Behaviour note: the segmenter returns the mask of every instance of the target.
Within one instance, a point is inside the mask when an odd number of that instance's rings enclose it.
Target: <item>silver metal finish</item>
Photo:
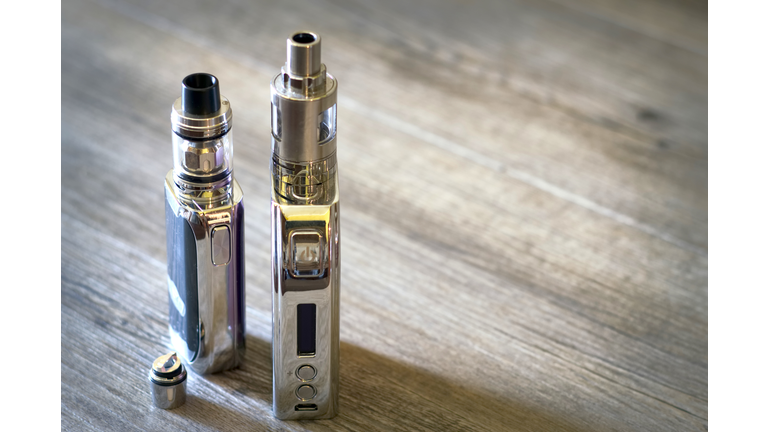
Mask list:
[[[168,172],[165,184],[166,198],[174,215],[186,221],[194,235],[196,269],[199,328],[198,348],[194,353],[188,349],[189,343],[171,326],[171,342],[191,369],[198,373],[214,373],[234,368],[238,365],[245,352],[244,282],[242,222],[243,214],[242,206],[243,194],[238,182],[232,178],[226,187],[210,191],[211,196],[219,196],[220,201],[209,202],[204,198],[193,199],[193,195],[183,193],[184,189],[178,185],[172,171]],[[225,226],[230,234],[230,258],[226,264],[215,264],[216,254],[213,233]],[[179,297],[171,294],[172,299]]]
[[[321,57],[321,43],[320,36],[314,33],[306,31],[302,31],[293,34],[287,41],[287,68],[293,75],[310,76],[318,74],[322,68]]]
[[[337,415],[339,400],[339,311],[340,301],[339,194],[336,161],[336,95],[337,83],[320,61],[320,37],[310,32],[298,32],[287,39],[288,59],[282,70],[271,82],[272,116],[272,178],[273,182],[272,201],[273,333],[273,410],[276,417],[282,419],[310,419],[331,418]],[[302,327],[303,337],[299,337],[299,305],[314,305],[313,352],[302,352],[298,344],[306,342],[308,329]]]
[[[184,404],[186,400],[186,383],[187,373],[182,363],[175,353],[170,353],[159,357],[154,361],[148,377],[153,403],[156,407],[163,409],[171,409],[176,408]]]
[[[243,193],[232,173],[232,112],[226,99],[222,97],[220,110],[206,118],[181,111],[180,99],[176,101],[171,114],[174,144],[174,168],[167,173],[165,180],[170,330],[171,341],[179,356],[197,373],[213,373],[234,368],[239,364],[245,352],[245,295],[243,221]],[[206,155],[220,155],[209,158],[210,164],[198,163]]]
[[[272,153],[283,162],[291,162],[299,164],[316,163],[336,153],[336,97],[337,81],[327,72],[325,67],[320,61],[321,38],[309,32],[299,32],[288,38],[288,60],[280,73],[271,82],[272,116]],[[296,42],[297,35],[310,35],[314,39],[308,43]],[[297,61],[292,55],[298,55],[301,60]],[[298,40],[308,40],[303,37]]]
[[[229,227],[225,225],[219,225],[212,229],[212,262],[214,266],[226,265],[229,261],[231,256],[231,235]]]
[[[297,369],[297,377],[303,381],[311,381],[316,375],[316,370],[310,365],[303,365]]]
[[[232,125],[233,115],[228,99],[221,97],[221,107],[219,111],[211,115],[196,115],[184,111],[182,107],[182,99],[178,98],[173,104],[171,114],[172,130],[176,133],[182,136],[194,139],[207,139],[222,135],[230,129]]]
[[[297,388],[296,393],[297,398],[301,401],[308,401],[314,398],[317,392],[316,392],[315,388],[310,385],[302,385]]]

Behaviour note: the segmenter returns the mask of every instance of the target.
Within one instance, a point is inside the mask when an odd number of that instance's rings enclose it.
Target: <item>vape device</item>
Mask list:
[[[196,73],[182,79],[182,96],[174,102],[171,113],[174,163],[165,180],[170,339],[176,352],[196,373],[214,373],[236,367],[245,351],[243,204],[243,193],[233,174],[233,153],[232,112],[229,101],[220,95],[218,79],[211,74]]]
[[[280,419],[309,419],[332,418],[338,413],[340,266],[339,243],[339,198],[336,150],[336,98],[337,82],[321,62],[321,41],[319,35],[309,32],[297,32],[287,39],[287,61],[281,72],[271,81],[272,125],[272,237],[273,407],[274,415]]]

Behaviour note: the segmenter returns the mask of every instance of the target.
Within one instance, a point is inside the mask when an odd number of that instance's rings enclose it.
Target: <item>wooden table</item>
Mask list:
[[[299,1],[67,0],[62,7],[62,301],[61,413],[64,430],[364,430],[700,431],[708,428],[707,7],[705,2],[653,0],[499,1]],[[342,197],[341,414],[331,421],[279,422],[271,414],[270,185],[269,81],[285,60],[285,37],[298,29],[311,29],[323,35],[323,61],[339,81],[339,167]],[[213,376],[190,376],[186,406],[170,412],[151,407],[146,376],[152,360],[169,350],[163,180],[172,163],[169,114],[184,75],[201,70],[218,76],[235,112],[235,169],[246,199],[247,359],[240,368]]]

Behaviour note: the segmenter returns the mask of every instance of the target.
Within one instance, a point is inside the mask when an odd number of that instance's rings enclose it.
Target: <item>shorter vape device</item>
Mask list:
[[[165,178],[169,311],[171,341],[176,352],[196,373],[213,373],[236,367],[245,351],[243,205],[243,193],[233,174],[232,110],[228,100],[220,95],[218,79],[211,74],[197,73],[185,77],[182,82],[182,96],[173,103],[171,114],[174,165]]]
[[[339,315],[340,293],[339,218],[339,196],[336,151],[336,98],[337,82],[321,62],[321,41],[319,36],[310,32],[297,32],[287,39],[287,62],[271,84],[272,120],[272,234],[273,412],[278,419],[311,419],[332,418],[338,413],[339,395]]]

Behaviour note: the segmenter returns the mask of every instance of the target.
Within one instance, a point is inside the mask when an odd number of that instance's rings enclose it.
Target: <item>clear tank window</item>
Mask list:
[[[323,144],[333,139],[336,133],[336,103],[334,105],[322,113],[318,115],[318,128],[317,135],[319,144]]]
[[[272,113],[271,117],[272,127],[272,132],[276,139],[280,140],[282,137],[282,125],[280,112],[278,108],[275,104],[272,104]]]

